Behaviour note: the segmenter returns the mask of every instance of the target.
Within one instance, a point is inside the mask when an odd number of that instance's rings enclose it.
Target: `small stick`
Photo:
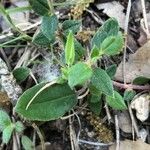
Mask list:
[[[82,99],[88,95],[89,91],[89,89],[87,89],[87,90],[83,95],[79,96],[78,95],[78,99]]]
[[[107,116],[109,124],[110,124],[110,120],[112,119],[108,106],[106,102],[105,101],[105,106],[104,107],[106,111]]]
[[[137,137],[139,137],[139,132],[136,121],[133,114],[131,107],[132,106],[128,104],[129,113],[131,118],[132,124],[136,133]]]
[[[46,150],[45,145],[44,139],[42,134],[40,130],[36,124],[34,122],[32,125],[33,129],[34,128],[38,135],[40,139],[41,143],[42,150]]]
[[[71,150],[76,150],[75,146],[76,148],[76,146],[75,142],[76,144],[75,140],[76,142],[76,136],[72,126],[71,116],[69,119],[69,124],[70,138],[71,146]]]
[[[79,141],[80,145],[82,143],[96,146],[109,146],[113,144],[114,143],[108,143],[108,144],[96,142],[93,142],[80,139]]]
[[[122,89],[128,89],[141,90],[150,90],[150,85],[138,85],[128,84],[124,84],[116,81],[112,81],[114,86],[118,87]]]
[[[119,128],[118,117],[119,116],[115,115],[115,121],[116,135],[116,150],[119,150],[120,148],[120,135]]]
[[[125,23],[125,27],[124,34],[127,36],[128,32],[128,27],[130,14],[131,8],[131,0],[129,0],[128,3],[126,16]],[[126,82],[126,78],[125,74],[126,66],[126,56],[127,42],[127,37],[125,39],[124,51],[123,60],[123,73],[124,85]]]

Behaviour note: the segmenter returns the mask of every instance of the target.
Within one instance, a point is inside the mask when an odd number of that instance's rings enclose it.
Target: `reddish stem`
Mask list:
[[[150,85],[138,85],[128,84],[124,84],[116,81],[112,81],[114,86],[124,89],[128,89],[141,90],[150,90]]]

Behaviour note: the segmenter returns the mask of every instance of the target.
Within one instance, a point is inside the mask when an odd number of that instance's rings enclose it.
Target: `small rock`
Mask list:
[[[136,115],[139,120],[143,122],[144,121],[149,117],[150,107],[150,95],[147,93],[141,95],[140,96],[134,99],[133,100],[131,103],[131,108],[136,110]]]

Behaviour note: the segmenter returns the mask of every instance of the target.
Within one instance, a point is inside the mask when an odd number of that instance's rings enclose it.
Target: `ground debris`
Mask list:
[[[21,88],[20,87],[16,82],[16,81],[13,76],[12,73],[9,72],[7,67],[4,61],[0,58],[0,81],[2,88],[7,94],[13,104],[17,104],[16,103],[19,97],[22,92]]]
[[[145,44],[140,48],[136,51],[136,53],[129,55],[129,60],[126,62],[125,67],[125,75],[126,81],[127,83],[131,83],[135,78],[142,76],[146,78],[149,78],[150,76],[150,72],[148,71],[150,68],[150,49],[149,51],[150,45],[150,41],[146,41],[148,42]],[[121,62],[117,69],[115,77],[116,80],[123,82],[123,62]]]

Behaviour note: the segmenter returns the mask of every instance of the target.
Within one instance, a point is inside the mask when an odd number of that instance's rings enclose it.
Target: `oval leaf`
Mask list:
[[[92,70],[87,64],[80,62],[76,64],[70,68],[68,75],[68,82],[71,88],[72,88],[77,85],[81,85],[91,78],[92,74]]]
[[[25,150],[34,150],[34,145],[32,141],[26,136],[22,136],[21,141],[22,145]]]
[[[15,124],[15,128],[16,132],[21,133],[22,133],[25,128],[23,124],[21,123],[23,122],[17,121]]]
[[[110,78],[106,72],[106,71],[100,68],[95,68],[97,69],[94,69],[93,75],[91,81],[91,83],[94,87],[95,85],[95,88],[101,92],[102,92],[106,95],[113,96],[113,87],[112,82]]]
[[[130,89],[130,91],[128,88],[126,91],[125,89],[124,96],[124,101],[128,101],[128,102],[132,100],[133,100],[133,99],[136,94],[136,92],[135,91]]]
[[[72,65],[74,61],[75,57],[75,52],[74,41],[74,37],[72,31],[70,31],[67,37],[67,40],[65,48],[65,56],[66,64],[68,65]]]
[[[101,44],[105,39],[106,38],[110,36],[113,36],[118,35],[119,27],[119,25],[116,19],[112,18],[111,18],[107,20],[99,29],[94,36],[92,40],[92,47],[97,46],[99,49],[101,45]]]
[[[118,65],[114,64],[110,66],[106,69],[106,71],[107,73],[111,79],[114,79],[115,73],[116,75],[117,66]]]
[[[29,0],[30,5],[31,5],[33,10],[40,15],[45,16],[43,15],[48,15],[50,11],[49,8],[47,1],[48,0]]]
[[[53,120],[60,118],[62,116],[74,106],[77,102],[77,100],[75,92],[72,90],[70,88],[67,84],[55,84],[49,87],[48,87],[38,94],[39,95],[35,97],[34,100],[26,110],[26,108],[29,103],[31,100],[41,88],[45,86],[45,83],[41,83],[41,84],[35,86],[29,89],[25,92],[23,94],[18,101],[17,106],[16,104],[15,110],[17,113],[30,120],[46,121]]]
[[[50,42],[51,42],[41,31],[39,32],[34,34],[33,39],[32,41],[36,44],[42,46],[50,46]]]
[[[3,131],[2,138],[3,143],[7,144],[9,141],[11,137],[12,133],[14,129],[14,124],[10,124],[10,125],[6,127]]]
[[[106,97],[106,101],[110,107],[111,106],[113,109],[120,110],[127,109],[127,107],[122,97],[118,92],[114,91],[114,97],[108,96]]]
[[[8,115],[4,110],[0,109],[0,130],[3,131],[6,127],[10,125],[11,123],[10,117]]]
[[[111,56],[111,55],[115,55],[121,52],[122,49],[124,44],[123,36],[120,34],[116,35],[118,36],[110,36],[108,37],[102,42],[101,47],[103,54]]]
[[[93,103],[89,102],[88,105],[90,109],[94,114],[99,115],[100,115],[102,108],[102,102],[100,101],[96,103]]]
[[[15,69],[13,72],[13,74],[17,82],[21,82],[25,80],[29,75],[30,73],[30,69],[26,67],[22,67]]]
[[[65,21],[64,21],[62,25],[62,29],[65,34],[68,34],[70,30],[75,34],[75,33],[79,31],[81,25],[81,21],[75,20],[67,20]]]
[[[56,15],[51,15],[53,16],[44,16],[42,20],[42,23],[41,28],[42,32],[49,40],[50,41],[54,41],[55,37],[55,31],[57,30],[58,26],[58,20]]]
[[[142,84],[146,84],[150,82],[150,78],[145,77],[141,76],[139,77],[138,77],[133,80],[133,84],[142,85]]]

